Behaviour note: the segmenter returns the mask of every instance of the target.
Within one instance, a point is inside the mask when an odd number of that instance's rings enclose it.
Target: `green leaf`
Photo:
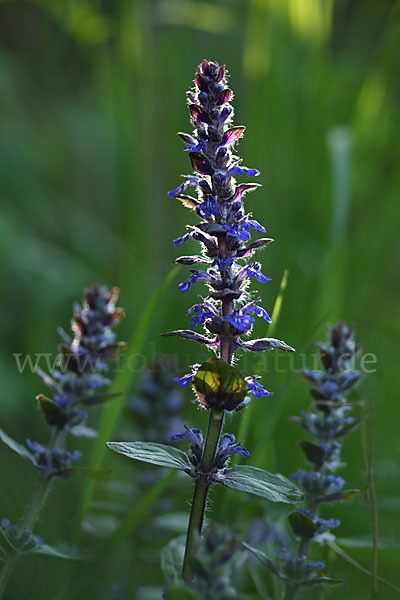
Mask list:
[[[373,541],[371,537],[361,537],[357,538],[335,538],[336,543],[342,546],[350,548],[366,548],[371,549],[373,546]],[[379,538],[378,542],[378,546],[379,550],[394,550],[400,553],[400,548],[396,541],[388,539],[383,538]]]
[[[166,589],[164,593],[165,593],[167,600],[200,600],[200,597],[194,589],[189,588],[182,584],[178,585],[175,585]]]
[[[299,443],[308,461],[315,465],[318,469],[323,463],[326,452],[323,447],[315,443],[308,440],[303,440],[299,442]]]
[[[245,542],[242,542],[242,545],[249,551],[263,564],[268,568],[271,572],[279,577],[283,578],[283,576],[280,572],[275,564],[268,558],[266,554],[259,550],[251,546]]]
[[[61,477],[66,478],[73,476],[78,476],[94,480],[100,480],[107,479],[115,474],[115,469],[111,468],[98,468],[98,469],[83,467],[70,467],[72,468],[67,468],[57,471],[57,476]]]
[[[18,554],[18,549],[14,547],[14,546],[7,536],[4,532],[1,526],[0,527],[0,547],[4,549],[8,554],[14,555]]]
[[[88,438],[92,439],[97,437],[97,432],[95,429],[87,427],[83,425],[77,425],[68,430],[73,436],[77,437],[81,437]]]
[[[22,445],[18,443],[11,438],[0,428],[0,440],[8,446],[12,450],[24,458],[28,459],[33,463],[35,463],[35,459],[34,455],[30,453],[28,449]]]
[[[236,368],[229,365],[223,360],[214,357],[207,360],[198,370],[193,379],[193,387],[198,397],[200,404],[206,408],[213,408],[217,410],[224,410],[233,411],[244,399],[248,391],[248,386],[241,373]]]
[[[331,585],[343,583],[343,580],[337,579],[333,579],[325,577],[316,577],[308,579],[300,580],[294,580],[290,579],[282,573],[279,570],[273,562],[260,550],[256,549],[244,542],[243,541],[243,546],[249,551],[257,557],[260,562],[266,566],[273,573],[285,581],[294,584],[299,587],[310,586],[316,584],[331,584]]]
[[[89,396],[79,401],[79,405],[80,404],[87,406],[91,406],[96,405],[103,404],[117,397],[121,396],[121,392],[112,392],[110,393],[106,393],[98,394],[91,396]]]
[[[257,352],[270,350],[275,349],[281,349],[287,352],[295,352],[294,348],[285,343],[284,341],[273,338],[265,338],[257,339],[246,341],[241,340],[241,338],[238,338],[237,342],[239,346],[247,350],[253,351]]]
[[[317,499],[318,503],[324,502],[341,501],[348,501],[353,499],[359,494],[359,490],[355,489],[345,490],[330,494]]]
[[[303,513],[294,511],[287,516],[288,520],[295,534],[296,535],[301,538],[306,538],[310,539],[314,536],[317,530],[317,526],[312,519]]]
[[[38,554],[42,554],[64,559],[78,561],[83,561],[88,559],[88,555],[75,548],[62,547],[58,548],[50,546],[46,544],[41,545],[36,547],[31,551]]]
[[[65,410],[58,405],[52,400],[43,394],[36,395],[36,399],[44,415],[46,422],[51,426],[55,426],[61,429],[64,426],[68,419],[68,416]]]
[[[182,451],[176,448],[162,444],[136,441],[138,442],[107,442],[107,447],[111,450],[132,459],[164,467],[181,470],[187,472],[192,469],[188,462],[187,455]]]
[[[171,540],[161,551],[161,567],[167,583],[177,584],[182,582],[182,572],[185,548],[186,537],[183,535]]]
[[[273,502],[296,503],[303,501],[303,495],[291,482],[279,474],[272,474],[266,471],[252,466],[238,465],[222,474],[216,474],[216,480],[223,485],[229,488],[255,495],[265,498]]]
[[[344,580],[340,579],[334,579],[326,577],[316,577],[314,578],[302,580],[297,580],[296,583],[299,587],[303,587],[310,586],[317,584],[338,585],[344,582]]]

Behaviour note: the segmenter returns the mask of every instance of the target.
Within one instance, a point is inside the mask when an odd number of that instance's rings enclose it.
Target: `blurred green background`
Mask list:
[[[398,584],[400,522],[399,355],[400,188],[399,81],[400,2],[387,0],[225,0],[219,2],[186,0],[40,0],[28,2],[0,0],[0,258],[3,277],[0,312],[2,320],[0,426],[21,442],[27,437],[45,442],[48,433],[33,399],[44,387],[39,378],[27,370],[19,374],[13,353],[55,353],[58,325],[68,326],[72,303],[93,280],[119,286],[126,317],[120,333],[127,340],[137,329],[143,311],[160,282],[166,277],[178,252],[171,243],[195,217],[166,195],[190,169],[175,131],[190,131],[184,96],[203,57],[226,63],[235,95],[236,123],[248,126],[239,150],[246,166],[260,168],[262,188],[247,199],[247,207],[277,241],[258,257],[273,281],[260,289],[264,306],[272,310],[284,269],[290,271],[279,321],[273,334],[297,348],[296,357],[279,356],[279,366],[270,356],[259,364],[265,385],[276,395],[255,402],[245,441],[255,464],[287,475],[303,464],[296,442],[302,434],[285,417],[300,412],[309,402],[306,387],[293,371],[302,368],[303,353],[311,356],[314,340],[325,338],[326,324],[342,318],[354,325],[365,352],[377,355],[376,371],[365,378],[354,399],[372,401],[374,408],[374,461],[382,548],[379,555],[379,574]],[[127,576],[139,599],[161,597],[142,586],[163,586],[158,553],[169,534],[153,535],[151,547],[146,533],[157,510],[156,503],[134,533],[94,566],[66,570],[58,559],[29,557],[18,565],[6,596],[11,600],[64,597],[127,598],[127,592],[114,596],[103,587]],[[196,344],[158,336],[163,331],[188,327],[186,312],[202,289],[180,294],[175,285],[187,276],[182,268],[165,290],[143,331],[142,353],[149,360],[158,353],[174,353],[181,373],[200,358]],[[34,486],[35,474],[5,447],[0,447],[0,514],[17,522]],[[83,482],[59,482],[35,532],[52,544],[66,537],[76,522]],[[249,519],[271,509],[259,501],[219,492],[213,495],[214,518],[244,533]],[[347,579],[340,589],[313,592],[312,598],[370,598],[370,578],[331,555],[329,574]],[[370,505],[362,492],[356,502],[334,509],[342,521],[339,537],[366,538],[371,534]],[[367,481],[359,430],[345,445],[343,474],[350,486],[363,490]],[[191,489],[187,481],[169,484],[170,509],[186,511]],[[187,390],[186,423],[205,426],[206,416],[190,405],[191,391]],[[132,467],[106,456],[107,464],[117,464],[117,481],[128,483]],[[370,569],[371,551],[367,548],[345,548],[354,558]],[[254,582],[246,570],[239,585],[258,598]],[[245,357],[238,366],[248,375],[256,368],[254,357]],[[380,584],[379,598],[391,600],[399,595]],[[272,588],[267,573],[259,573],[261,587]],[[237,431],[241,416],[235,416],[228,429]],[[256,333],[268,334],[259,322]]]

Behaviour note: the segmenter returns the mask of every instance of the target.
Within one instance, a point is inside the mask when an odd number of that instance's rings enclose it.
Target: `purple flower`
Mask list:
[[[180,433],[174,434],[168,437],[167,441],[173,441],[180,440],[185,438],[188,439],[193,447],[202,449],[203,439],[202,431],[199,429],[191,429],[185,425],[185,431]]]
[[[225,255],[221,253],[220,252],[218,256],[215,260],[213,264],[218,266],[219,271],[222,272],[226,271],[231,267],[234,262],[233,258],[225,256]]]
[[[241,241],[245,242],[249,241],[251,236],[250,236],[249,232],[241,227],[240,223],[236,223],[232,225],[225,224],[224,227],[227,232],[228,232],[228,236],[235,237],[239,239]]]
[[[27,440],[26,440],[28,448],[33,452],[38,453],[44,452],[44,447],[36,442],[35,441],[31,441],[28,437]]]
[[[250,232],[252,228],[260,232],[266,232],[265,228],[257,221],[252,219],[249,219],[247,215],[240,220],[230,225],[229,224],[225,224],[224,228],[228,231],[228,235],[232,237],[237,237],[240,241],[246,242],[250,240]]]
[[[184,149],[183,151],[186,152],[202,152],[207,151],[207,147],[204,141],[205,140],[200,139],[198,142],[193,138],[192,137],[193,142],[188,144]]]
[[[174,246],[177,247],[188,240],[193,234],[193,232],[192,231],[180,237],[175,239],[173,242]]]
[[[204,218],[210,218],[213,216],[217,216],[219,213],[219,208],[217,203],[215,199],[211,197],[211,199],[205,201],[200,204],[197,208],[198,213]]]
[[[185,181],[179,186],[175,189],[168,192],[168,196],[171,197],[175,197],[179,194],[183,192],[187,187],[192,186],[196,186],[198,185],[200,180],[199,177],[191,175],[184,175]]]
[[[250,177],[256,176],[260,175],[260,171],[256,169],[251,169],[244,166],[240,166],[238,162],[236,164],[228,169],[227,173],[227,177],[232,177],[235,175],[246,175]]]
[[[232,434],[224,434],[221,441],[219,449],[219,456],[225,459],[229,456],[233,454],[237,453],[245,457],[249,457],[251,455],[246,448],[242,446],[242,442],[235,443],[235,436]]]
[[[177,289],[181,291],[181,292],[185,292],[189,290],[192,284],[196,283],[199,280],[212,281],[212,277],[207,273],[202,271],[193,271],[189,278],[185,281],[179,284]]]
[[[224,434],[221,440],[217,454],[215,460],[215,467],[218,469],[225,469],[227,462],[232,454],[239,454],[244,457],[249,458],[250,454],[247,449],[243,447],[242,442],[236,442],[234,434]]]
[[[259,282],[262,283],[266,282],[271,280],[272,279],[262,274],[260,265],[257,263],[253,263],[255,264],[250,265],[246,268],[246,272],[247,276],[251,278],[256,277]]]
[[[252,394],[254,398],[259,398],[262,396],[269,396],[273,395],[273,392],[270,392],[263,388],[261,384],[257,380],[261,378],[258,376],[249,376],[244,378],[247,383],[248,387],[248,392]]]
[[[179,378],[180,377],[175,377],[173,378],[180,386],[185,387],[189,385],[192,381],[193,377],[194,377],[195,373],[188,373],[190,374],[185,374],[185,375]]]
[[[247,330],[253,325],[255,321],[254,317],[250,316],[255,313],[258,316],[264,318],[269,324],[271,320],[267,312],[261,307],[257,306],[257,301],[252,302],[247,304],[240,309],[234,311],[229,315],[222,317],[222,320],[228,321],[237,329],[242,332]]]
[[[202,304],[197,304],[193,306],[187,311],[187,315],[188,315],[194,312],[194,316],[191,319],[191,326],[193,327],[204,323],[206,319],[214,318],[218,313],[214,306],[209,302],[206,301]]]
[[[75,461],[79,460],[82,456],[82,452],[78,450],[76,450],[72,453],[68,451],[65,452],[65,457],[66,457],[74,461]]]
[[[234,311],[230,314],[222,318],[222,320],[230,322],[237,330],[243,332],[247,330],[254,324],[255,320],[253,317],[244,314],[240,311]]]
[[[180,377],[175,377],[173,378],[180,386],[185,387],[189,385],[192,381],[200,366],[201,365],[197,364],[192,366],[192,372],[185,375],[179,378]]]

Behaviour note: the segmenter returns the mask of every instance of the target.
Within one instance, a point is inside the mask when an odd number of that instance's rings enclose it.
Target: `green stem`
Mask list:
[[[211,409],[209,418],[208,427],[202,459],[195,486],[188,527],[182,575],[184,582],[190,584],[192,580],[192,572],[190,561],[196,541],[196,536],[201,533],[203,525],[208,493],[210,485],[210,473],[212,469],[222,430],[224,421],[224,410],[215,410]],[[223,331],[220,337],[220,359],[231,365],[233,352],[229,321],[224,323]],[[222,312],[223,316],[229,315],[233,309],[233,302],[229,300],[222,300]],[[225,255],[228,255],[226,236],[219,238],[218,246],[220,251]]]
[[[185,582],[190,584],[192,579],[192,574],[190,562],[197,534],[201,533],[204,519],[207,497],[210,485],[209,479],[209,475],[213,465],[214,459],[223,425],[224,417],[224,411],[219,411],[211,410],[209,420],[208,428],[203,455],[198,477],[196,482],[190,515],[187,536],[183,568],[183,578]]]
[[[37,521],[51,478],[50,472],[46,471],[41,474],[37,487],[33,495],[24,518],[21,525],[21,531],[31,530]],[[7,553],[0,571],[0,600],[2,599],[10,577],[17,561],[19,557],[17,549],[12,549],[11,545],[7,549]],[[57,430],[49,450],[51,453],[62,444],[66,433],[62,430]]]
[[[297,587],[289,584],[290,585],[287,585],[285,593],[284,600],[293,600],[297,591]]]
[[[14,553],[15,554],[8,554],[4,560],[0,574],[0,598],[2,598],[8,583],[11,574],[18,557],[18,555]]]

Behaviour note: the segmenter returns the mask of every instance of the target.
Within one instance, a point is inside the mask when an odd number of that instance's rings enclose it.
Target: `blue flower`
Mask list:
[[[249,315],[255,314],[260,317],[261,317],[269,323],[272,322],[267,312],[263,308],[258,306],[256,301],[252,301],[241,308],[232,312],[231,314],[221,318],[223,320],[228,321],[238,330],[243,332],[249,329],[255,322],[255,318]]]
[[[232,177],[235,175],[246,175],[250,177],[261,175],[259,170],[255,169],[248,168],[244,166],[240,166],[238,162],[236,164],[228,169],[227,173],[227,177]]]
[[[332,475],[325,475],[318,471],[307,472],[303,469],[301,469],[289,476],[293,480],[299,480],[305,492],[312,498],[318,498],[330,494],[334,494],[341,490],[345,483],[345,480],[341,477],[336,477]]]
[[[247,383],[248,387],[248,392],[252,394],[254,398],[259,398],[262,396],[269,396],[273,395],[273,392],[270,392],[263,388],[261,384],[256,380],[261,378],[258,376],[249,376],[244,378]]]
[[[185,387],[189,385],[192,381],[200,366],[199,364],[196,364],[192,366],[192,372],[185,375],[179,378],[180,377],[175,377],[173,378],[180,386]]]
[[[237,453],[245,457],[250,457],[250,454],[246,448],[242,446],[242,442],[235,443],[235,436],[232,434],[224,434],[220,443],[218,455],[219,458],[224,461],[231,455]]]
[[[244,457],[249,458],[250,454],[247,449],[243,447],[242,442],[236,442],[234,434],[224,434],[221,440],[216,457],[214,463],[215,468],[220,469],[224,469],[226,466],[229,459],[232,454],[239,454]]]
[[[237,330],[243,332],[247,330],[254,324],[255,320],[253,317],[244,314],[240,311],[234,311],[230,314],[226,316],[222,317],[222,320],[230,322]]]
[[[246,269],[247,276],[251,278],[256,277],[259,282],[263,283],[271,280],[272,279],[262,274],[260,264],[256,263],[252,265],[249,265]]]
[[[227,231],[229,236],[238,238],[241,241],[246,242],[250,240],[250,233],[246,230],[241,227],[240,223],[235,223],[232,225],[225,224],[224,227],[226,231]]]
[[[199,280],[212,281],[212,280],[211,276],[207,273],[202,271],[193,271],[192,273],[187,280],[183,282],[178,285],[178,290],[182,291],[180,292],[185,292],[189,290],[192,284],[196,283]]]
[[[43,446],[34,441],[31,441],[28,437],[27,439],[27,445],[30,450],[36,453],[40,453],[45,451]]]
[[[174,246],[177,247],[188,240],[193,234],[193,232],[190,232],[178,238],[176,238],[173,242]]]
[[[196,186],[199,184],[200,178],[196,176],[190,175],[184,175],[185,181],[179,186],[175,189],[168,192],[168,196],[171,197],[175,197],[179,194],[183,192],[187,187],[192,186]]]
[[[184,149],[183,151],[186,152],[205,152],[207,151],[207,147],[203,139],[198,140],[197,142],[193,137],[193,143],[189,143]]]
[[[204,218],[210,218],[213,216],[217,216],[219,213],[219,208],[217,203],[215,199],[211,197],[211,199],[205,201],[200,204],[197,208],[197,212]]]
[[[234,261],[234,259],[230,257],[228,257],[221,253],[219,253],[213,264],[218,266],[219,271],[222,273],[226,271],[233,265]]]
[[[193,306],[187,311],[187,316],[193,312],[194,312],[194,316],[191,319],[191,326],[193,327],[197,325],[203,324],[207,319],[211,319],[218,315],[217,311],[213,305],[209,302],[206,301],[202,304],[197,304]]]
[[[65,457],[66,457],[74,461],[75,461],[79,460],[82,456],[82,452],[78,450],[76,450],[72,453],[68,451],[65,452]]]
[[[232,237],[236,237],[242,241],[246,242],[250,240],[250,232],[252,228],[260,232],[264,232],[267,230],[257,221],[252,219],[248,219],[249,215],[247,215],[231,225],[225,224],[224,228],[228,231],[228,235]]]
[[[191,429],[185,425],[185,431],[178,433],[172,435],[168,437],[167,441],[174,441],[184,439],[188,439],[192,446],[199,449],[202,449],[203,441],[203,437],[201,429]]]
[[[192,381],[195,374],[196,373],[188,373],[190,374],[185,374],[185,375],[179,378],[180,377],[175,377],[173,378],[180,386],[185,387],[189,385]]]

